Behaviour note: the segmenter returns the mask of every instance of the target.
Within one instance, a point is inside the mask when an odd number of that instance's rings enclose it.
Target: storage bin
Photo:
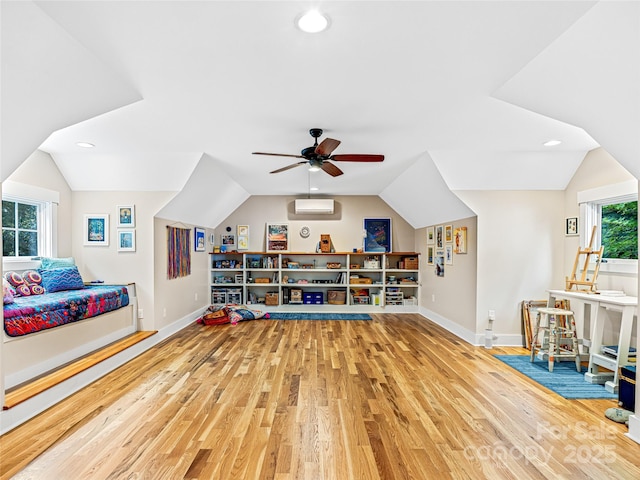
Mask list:
[[[341,305],[345,304],[346,300],[346,291],[342,290],[328,290],[327,295],[327,304]]]
[[[279,303],[279,294],[276,292],[267,292],[265,296],[265,305],[270,306],[277,306]]]
[[[628,366],[620,368],[619,385],[619,405],[626,410],[635,411],[635,394],[636,372],[636,366]]]
[[[304,292],[303,295],[303,303],[306,304],[323,304],[323,296],[322,292]]]
[[[418,257],[404,257],[403,260],[404,265],[404,269],[415,270],[419,269],[419,264]]]

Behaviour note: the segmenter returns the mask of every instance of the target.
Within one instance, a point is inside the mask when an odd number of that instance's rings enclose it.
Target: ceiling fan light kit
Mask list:
[[[321,170],[334,177],[341,175],[345,172],[329,161],[366,162],[380,162],[384,161],[384,155],[376,154],[342,154],[332,155],[333,151],[342,143],[338,140],[326,138],[318,145],[318,138],[322,135],[323,130],[319,128],[313,128],[308,131],[314,139],[314,146],[303,148],[300,155],[259,152],[253,152],[253,154],[258,155],[278,156],[300,158],[304,160],[286,166],[269,173],[279,173],[305,164],[309,165],[309,171],[316,171]]]

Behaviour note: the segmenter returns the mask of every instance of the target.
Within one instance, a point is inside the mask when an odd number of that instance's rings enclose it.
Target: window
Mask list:
[[[638,212],[637,207],[638,193],[638,184],[636,180],[594,189],[578,193],[578,200],[581,210],[581,217],[585,228],[581,232],[581,245],[585,246],[589,244],[593,226],[596,227],[593,243],[594,248],[604,247],[603,258],[606,263],[624,266],[629,265],[637,270],[638,248]],[[613,266],[612,271],[618,269]]]
[[[30,257],[40,255],[39,245],[43,243],[39,240],[40,234],[40,227],[42,224],[42,209],[40,204],[23,202],[3,197],[2,207],[3,257]]]

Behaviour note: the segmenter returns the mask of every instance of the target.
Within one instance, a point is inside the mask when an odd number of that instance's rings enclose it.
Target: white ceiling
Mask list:
[[[527,1],[497,1],[321,2],[321,9],[331,17],[331,27],[322,34],[306,34],[296,29],[293,20],[313,2],[131,1],[2,2],[2,87],[3,113],[3,178],[37,146],[50,153],[73,190],[181,190],[204,159],[225,171],[224,182],[234,182],[249,195],[306,194],[310,183],[324,194],[380,194],[419,158],[429,158],[450,189],[563,189],[588,150],[602,145],[632,172],[639,153],[637,134],[632,141],[626,133],[640,127],[637,98],[640,83],[638,47],[640,16],[637,2]],[[387,157],[382,164],[339,163],[345,174],[335,179],[322,172],[309,174],[303,166],[275,175],[267,174],[298,159],[250,155],[253,150],[294,154],[313,143],[307,131],[312,127],[324,128],[326,136],[343,141],[334,153],[382,153]],[[541,146],[548,138],[564,141],[555,148]],[[92,150],[76,147],[77,140],[96,144]],[[606,107],[607,120],[592,110]],[[604,73],[597,61],[607,58]]]

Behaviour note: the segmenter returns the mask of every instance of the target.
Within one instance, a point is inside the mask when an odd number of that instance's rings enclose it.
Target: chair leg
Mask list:
[[[554,363],[555,361],[556,345],[558,341],[557,335],[556,320],[555,315],[549,315],[548,324],[549,322],[549,347],[548,352],[549,356],[548,363],[548,368],[549,372],[553,372]]]
[[[536,317],[536,321],[533,338],[532,340],[531,347],[530,361],[534,363],[536,352],[536,348],[538,340],[540,327],[540,322],[541,316],[540,312],[538,312]]]
[[[572,315],[570,319],[570,328],[572,336],[572,348],[574,355],[575,353],[575,358],[576,368],[579,373],[581,372],[581,361],[577,333],[574,316]]]

